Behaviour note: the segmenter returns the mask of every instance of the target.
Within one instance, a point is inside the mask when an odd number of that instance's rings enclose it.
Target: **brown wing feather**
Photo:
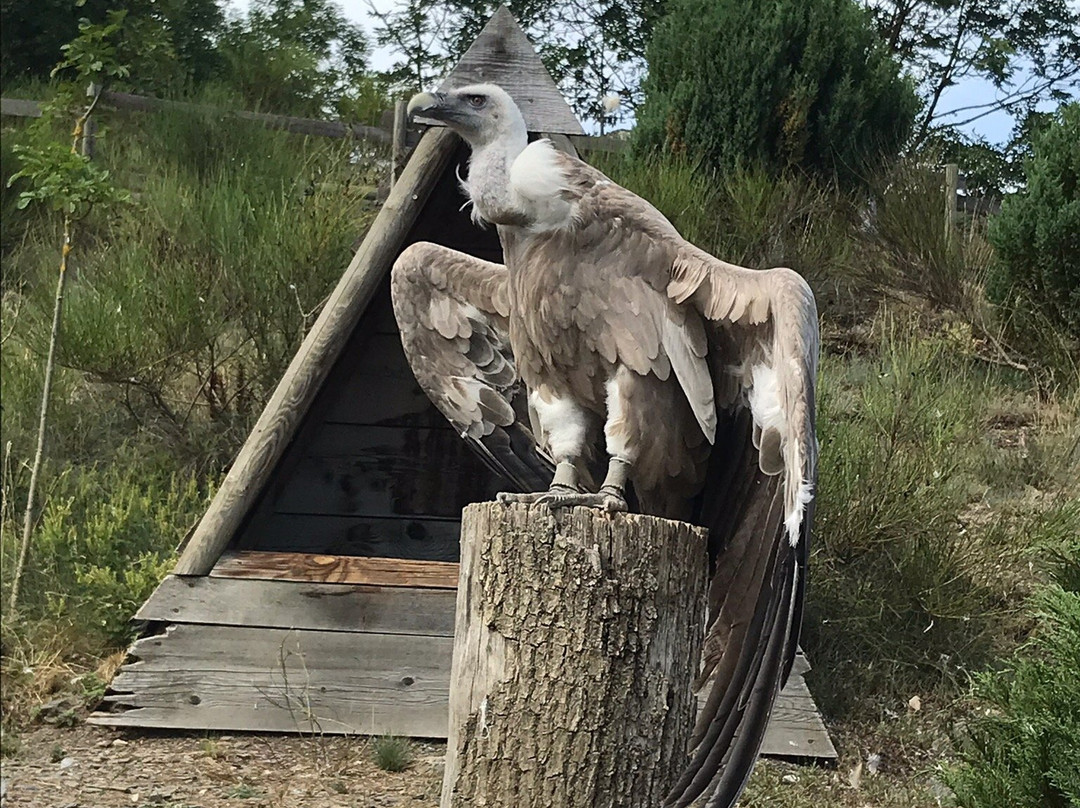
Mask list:
[[[692,760],[667,799],[667,806],[686,806],[707,792],[711,808],[733,805],[744,786],[760,748],[772,706],[794,660],[800,628],[817,453],[814,431],[814,390],[818,349],[817,317],[812,293],[803,279],[789,269],[752,270],[721,261],[685,241],[653,206],[572,157],[560,158],[582,234],[600,230],[611,276],[629,275],[663,292],[679,310],[693,309],[705,321],[708,334],[710,379],[703,380],[690,359],[678,380],[708,436],[708,407],[717,407],[716,438],[694,520],[710,528],[712,559],[708,630],[703,651],[701,683],[710,685],[709,695],[692,738]],[[685,330],[665,347],[669,355],[702,356],[700,338]],[[711,387],[707,397],[702,389],[703,381]]]
[[[522,491],[544,490],[550,482],[553,470],[550,460],[540,453],[527,422],[527,410],[516,400],[521,387],[507,335],[509,309],[506,267],[423,241],[407,248],[395,262],[391,275],[391,296],[406,356],[421,388],[460,434],[469,440],[488,465]]]

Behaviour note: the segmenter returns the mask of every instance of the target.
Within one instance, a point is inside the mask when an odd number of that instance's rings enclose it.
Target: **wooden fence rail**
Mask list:
[[[148,112],[178,110],[196,113],[212,113],[260,123],[269,128],[297,134],[335,138],[352,137],[389,145],[393,143],[393,133],[380,127],[241,110],[232,110],[187,102],[172,101],[148,96],[105,90],[101,93],[100,105],[115,109]],[[583,151],[620,152],[627,147],[626,141],[610,136],[595,137],[577,136],[571,138],[576,148]],[[33,100],[1,98],[0,103],[0,115],[18,117],[41,117],[41,103]],[[409,143],[415,143],[416,138],[411,138]]]

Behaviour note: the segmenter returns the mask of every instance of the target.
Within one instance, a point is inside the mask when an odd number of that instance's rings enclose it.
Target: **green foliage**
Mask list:
[[[372,749],[376,764],[380,769],[390,772],[402,772],[410,766],[413,756],[411,743],[407,738],[391,735],[385,735],[372,739]]]
[[[823,363],[818,409],[821,455],[808,613],[804,631],[804,646],[814,662],[814,671],[828,671],[828,677],[812,674],[814,691],[823,710],[834,715],[862,714],[880,704],[903,703],[909,696],[952,684],[962,665],[978,665],[987,659],[992,617],[1002,607],[990,590],[980,584],[982,559],[957,517],[967,500],[970,477],[981,463],[981,403],[987,399],[986,384],[944,338],[929,339],[885,321],[876,358],[843,366],[830,356]]]
[[[320,117],[345,100],[355,98],[370,87],[365,68],[368,46],[362,30],[347,19],[339,7],[329,0],[258,0],[249,9],[246,17],[231,21],[225,28],[219,42],[219,51],[225,63],[223,80],[241,94],[247,107],[269,111]]]
[[[1063,99],[1075,87],[1076,65],[1080,60],[1080,12],[1075,4],[1053,0],[943,0],[914,4],[906,0],[862,0],[875,22],[881,40],[912,76],[917,77],[923,104],[916,133],[917,144],[941,125],[960,126],[1001,110],[1021,118],[1047,98]],[[941,107],[944,91],[949,87],[972,79],[988,81],[999,89],[996,99],[985,104]]]
[[[1025,164],[1026,190],[1004,200],[1001,213],[991,221],[990,238],[999,253],[988,288],[995,300],[1015,312],[1013,326],[1023,339],[1031,321],[1037,323],[1043,318],[1074,341],[1080,340],[1080,102],[1062,106],[1055,121],[1034,140],[1032,157]]]
[[[23,210],[32,202],[43,203],[52,209],[76,217],[85,215],[93,205],[128,201],[129,195],[125,190],[114,187],[108,171],[94,164],[85,156],[54,140],[49,140],[33,145],[15,145],[14,150],[21,163],[21,168],[7,181],[11,183],[24,178],[28,187],[20,193],[15,206]]]
[[[101,149],[95,165],[111,166],[137,193],[137,203],[85,220],[77,272],[68,290],[60,363],[76,374],[58,376],[59,389],[85,387],[96,402],[114,404],[104,425],[153,435],[155,443],[175,453],[175,462],[216,465],[229,459],[274,386],[343,267],[371,215],[365,199],[375,183],[370,162],[355,163],[350,144],[268,131],[253,123],[179,112],[140,117],[116,129]],[[54,249],[50,232],[36,230],[6,262],[5,287],[20,310],[18,328],[4,351],[5,371],[12,370],[11,397],[30,404],[37,386],[32,367],[24,368],[23,351],[41,355],[48,339]],[[50,433],[50,445],[98,457],[100,431],[91,426]],[[59,392],[54,415],[62,421],[80,416],[65,404],[70,392]],[[5,428],[21,408],[4,409]],[[21,418],[18,437],[33,419]]]
[[[979,674],[974,681],[974,696],[983,708],[961,735],[960,764],[946,769],[946,780],[956,795],[957,804],[966,808],[1012,808],[1016,806],[1044,806],[1048,808],[1066,808],[1080,804],[1080,769],[1077,765],[1077,752],[1080,746],[1080,591],[1055,585],[1040,592],[1033,603],[1037,627],[1032,637],[1003,670]],[[1073,543],[1074,581],[1080,564],[1080,547]]]
[[[117,44],[119,62],[132,66],[131,83],[136,88],[149,91],[179,90],[190,82],[201,84],[216,74],[219,62],[212,42],[224,23],[224,16],[218,0],[185,0],[181,2],[155,2],[151,0],[42,0],[30,3],[19,0],[2,0],[4,24],[0,33],[0,57],[5,94],[11,82],[48,77],[61,56],[61,47],[78,36],[80,24],[107,25],[112,15],[126,13],[125,32]]]
[[[134,463],[69,470],[49,482],[50,495],[43,509],[35,538],[34,563],[28,570],[22,609],[29,623],[45,617],[54,622],[73,622],[79,625],[85,647],[123,645],[130,637],[129,619],[175,562],[174,550],[208,502],[207,492],[190,476],[152,475]],[[14,525],[9,522],[4,528],[3,564],[5,593],[16,550]]]
[[[707,165],[724,168],[765,166],[774,174],[790,167],[851,182],[864,177],[868,164],[895,155],[909,133],[918,104],[912,88],[899,75],[899,67],[878,41],[866,15],[852,0],[820,0],[776,3],[763,0],[672,0],[650,47],[644,104],[639,111],[634,147],[639,151],[663,150],[700,159]]]
[[[871,182],[873,215],[869,223],[866,241],[872,248],[872,257],[859,269],[868,282],[879,290],[901,291],[921,297],[938,307],[960,313],[971,321],[980,315],[986,276],[993,259],[993,253],[983,234],[981,223],[975,222],[966,228],[946,226],[943,198],[943,171],[906,160]]]

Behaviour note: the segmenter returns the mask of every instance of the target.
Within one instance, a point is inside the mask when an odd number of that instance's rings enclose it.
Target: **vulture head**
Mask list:
[[[410,100],[407,109],[409,115],[421,114],[425,117],[443,122],[466,140],[474,150],[499,141],[517,139],[524,141],[526,134],[525,122],[519,109],[508,93],[494,84],[475,84],[447,92],[419,93]]]

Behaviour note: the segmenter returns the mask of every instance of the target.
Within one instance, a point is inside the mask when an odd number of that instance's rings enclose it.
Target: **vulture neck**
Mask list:
[[[510,167],[528,143],[523,121],[522,126],[488,143],[473,147],[467,189],[473,205],[473,217],[498,225],[523,225],[527,223],[526,213],[519,200],[514,199],[510,181]]]

